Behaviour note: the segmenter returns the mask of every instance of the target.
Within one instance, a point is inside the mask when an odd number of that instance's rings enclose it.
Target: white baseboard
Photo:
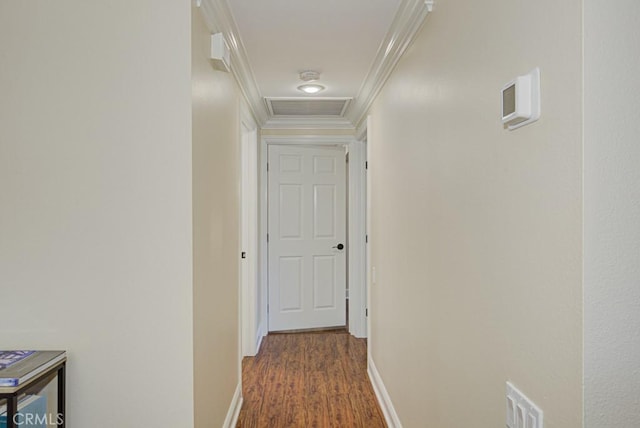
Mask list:
[[[371,356],[368,359],[368,369],[367,371],[375,393],[385,418],[387,424],[389,428],[402,428],[402,425],[398,416],[394,408],[389,395]]]
[[[222,428],[235,428],[237,424],[238,419],[243,402],[243,398],[241,392],[241,385],[239,382],[235,392]]]

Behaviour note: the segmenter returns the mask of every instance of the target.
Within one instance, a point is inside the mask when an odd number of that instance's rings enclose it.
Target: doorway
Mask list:
[[[347,241],[346,188],[346,152],[344,146],[315,146],[271,145],[268,149],[268,224],[269,246],[269,331],[281,331],[339,327],[346,326]]]
[[[261,335],[273,330],[268,324],[268,313],[270,309],[268,305],[269,263],[269,254],[271,243],[267,243],[268,233],[268,178],[267,165],[269,147],[271,146],[340,147],[349,154],[348,175],[348,213],[347,224],[348,236],[344,244],[347,255],[349,298],[348,302],[349,314],[348,332],[359,338],[367,338],[366,297],[366,230],[365,225],[366,203],[366,177],[365,173],[366,145],[350,136],[272,135],[262,135],[259,157],[260,184],[259,193],[259,287],[262,291],[261,310]]]

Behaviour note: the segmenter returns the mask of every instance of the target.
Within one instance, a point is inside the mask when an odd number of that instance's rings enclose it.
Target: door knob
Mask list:
[[[336,249],[340,250],[344,249],[344,245],[341,243],[340,243],[336,246],[331,247],[334,248],[338,248]]]

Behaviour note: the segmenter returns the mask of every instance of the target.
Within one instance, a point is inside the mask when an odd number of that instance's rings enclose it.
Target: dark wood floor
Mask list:
[[[387,427],[366,372],[366,340],[356,339],[345,330],[329,332],[271,334],[264,338],[259,354],[255,357],[246,357],[243,362],[243,392],[244,402],[237,426],[242,428],[285,427],[323,428],[327,427],[346,428],[364,427],[368,428]]]

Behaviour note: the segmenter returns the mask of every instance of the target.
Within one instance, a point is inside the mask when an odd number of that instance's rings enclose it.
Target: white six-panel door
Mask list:
[[[269,293],[269,331],[275,331],[344,326],[346,322],[345,290],[346,286],[346,170],[345,152],[343,148],[331,147],[326,148],[270,145],[268,151],[269,169],[268,173]]]

